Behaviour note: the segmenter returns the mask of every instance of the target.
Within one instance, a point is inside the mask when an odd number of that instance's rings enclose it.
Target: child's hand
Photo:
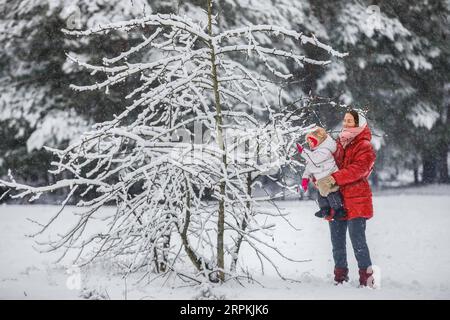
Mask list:
[[[302,184],[301,184],[304,191],[305,192],[307,191],[309,182],[309,179],[305,178],[302,179]]]
[[[296,143],[297,149],[300,154],[302,153],[304,148],[300,145],[301,144]]]

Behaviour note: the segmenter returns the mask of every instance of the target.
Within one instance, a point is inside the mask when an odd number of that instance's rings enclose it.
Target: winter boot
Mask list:
[[[342,207],[336,210],[333,211],[335,211],[334,215],[334,219],[340,220],[344,220],[342,219],[346,218],[346,210]]]
[[[323,218],[330,215],[330,212],[331,208],[327,207],[329,208],[320,208],[320,210],[315,213],[315,216],[319,218]]]
[[[374,279],[375,278],[371,277],[373,272],[371,269],[359,269],[359,279],[360,287],[364,287],[368,286],[372,288],[373,288],[374,284]]]
[[[334,277],[335,285],[341,284],[345,281],[346,283],[349,279],[348,274],[348,268],[335,268],[334,271]]]

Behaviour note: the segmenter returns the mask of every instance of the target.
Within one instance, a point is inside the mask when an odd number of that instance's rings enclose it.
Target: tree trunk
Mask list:
[[[186,213],[184,225],[182,229],[178,225],[178,230],[186,253],[191,261],[198,271],[202,270],[201,260],[194,251],[189,243],[187,234],[190,222],[191,211],[190,210],[190,196],[188,191],[186,191]],[[186,188],[187,190],[187,185]]]
[[[418,160],[414,158],[413,161],[413,169],[414,183],[415,185],[419,184],[419,167]]]
[[[222,125],[223,121],[222,117],[221,108],[218,78],[216,64],[215,45],[211,39],[209,44],[210,48],[210,56],[212,72],[212,78],[215,103],[216,115],[217,141],[220,149],[223,153],[222,160],[224,167],[224,175],[226,174],[227,166],[227,160],[224,143]],[[217,234],[217,267],[219,270],[218,277],[221,282],[225,281],[224,272],[224,231],[225,209],[225,178],[220,183],[220,194],[218,211]],[[208,33],[212,38],[212,0],[208,0],[207,4],[208,6]]]
[[[372,185],[373,189],[377,190],[379,186],[379,178],[377,173],[377,169],[376,171],[375,167],[371,174],[370,178]]]
[[[444,110],[444,121],[442,131],[442,148],[439,153],[439,159],[438,178],[440,183],[450,183],[449,173],[448,168],[448,154],[450,150],[450,129],[449,131],[450,125],[450,106],[446,106],[448,107]]]
[[[162,238],[162,261],[160,261],[160,266],[159,268],[161,272],[165,272],[167,271],[168,259],[168,252],[170,248],[171,235],[171,231],[170,229],[165,231],[165,233]],[[167,215],[166,219],[168,220],[171,217]]]
[[[235,272],[236,268],[240,249],[244,236],[242,234],[238,234],[238,238],[235,246],[234,255],[232,259],[230,270]],[[253,180],[251,176],[251,172],[250,171],[247,175],[247,193],[251,198],[251,186],[253,182]],[[245,213],[240,226],[239,226],[243,233],[246,229],[248,224],[248,217],[246,213]],[[247,201],[246,205],[248,210],[250,211],[251,206],[251,202]]]
[[[448,146],[443,148],[441,149],[443,150],[439,150],[438,163],[438,182],[441,183],[449,183],[448,161]]]
[[[433,183],[436,181],[437,171],[437,162],[436,157],[434,157],[432,153],[428,151],[424,151],[422,157],[422,163],[423,167],[422,180],[423,183]]]

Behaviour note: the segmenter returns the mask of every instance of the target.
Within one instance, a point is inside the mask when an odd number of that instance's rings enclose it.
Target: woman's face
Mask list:
[[[346,128],[350,128],[355,127],[355,121],[353,115],[349,113],[346,113],[344,117],[343,123],[343,127]]]

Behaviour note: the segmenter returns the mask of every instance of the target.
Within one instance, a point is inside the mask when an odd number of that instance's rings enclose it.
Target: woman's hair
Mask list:
[[[348,113],[352,115],[354,119],[355,125],[355,127],[359,127],[359,115],[357,111],[351,108],[347,110],[346,113]]]

